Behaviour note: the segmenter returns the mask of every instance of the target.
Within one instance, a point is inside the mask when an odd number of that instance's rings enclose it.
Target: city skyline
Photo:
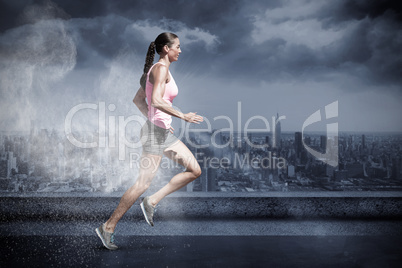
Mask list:
[[[272,191],[357,191],[402,190],[401,155],[401,135],[381,134],[377,135],[363,134],[340,134],[334,141],[322,133],[304,135],[300,132],[250,133],[236,137],[229,133],[219,132],[215,137],[218,145],[228,144],[224,147],[205,146],[205,141],[214,136],[213,132],[191,132],[184,141],[196,157],[203,171],[200,179],[182,189],[182,191],[261,192]],[[138,174],[141,148],[124,148],[125,159],[119,159],[121,146],[84,148],[75,146],[65,137],[54,131],[33,128],[30,133],[25,135],[5,135],[0,133],[0,192],[108,192],[123,191],[127,183]],[[180,171],[182,167],[164,158],[152,187],[157,189],[176,172]],[[308,152],[307,147],[319,153],[324,153],[329,157],[336,153],[337,166],[332,166]],[[80,137],[89,142],[91,137],[85,135]],[[281,140],[275,147],[275,139]]]

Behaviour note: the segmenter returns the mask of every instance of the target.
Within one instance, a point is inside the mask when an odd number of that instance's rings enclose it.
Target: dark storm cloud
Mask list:
[[[35,83],[29,84],[30,78],[35,76],[46,80],[46,73],[41,72],[40,64],[47,61],[46,54],[57,56],[58,49],[49,40],[56,38],[52,33],[60,35],[60,40],[66,38],[73,43],[74,61],[66,70],[61,69],[58,82],[67,92],[81,100],[93,96],[97,99],[102,93],[104,99],[113,99],[113,94],[122,90],[131,93],[133,84],[137,85],[148,45],[161,31],[171,31],[179,34],[183,52],[179,63],[172,66],[179,84],[197,87],[208,94],[216,91],[215,87],[222,91],[222,96],[233,95],[229,101],[241,99],[251,90],[269,89],[265,85],[291,82],[295,84],[312,81],[325,81],[332,88],[339,87],[345,77],[355,79],[346,88],[355,88],[364,92],[369,86],[378,85],[377,91],[402,87],[402,44],[401,13],[396,1],[310,1],[306,0],[268,1],[225,0],[221,1],[130,1],[88,0],[84,1],[64,0],[30,0],[22,1],[0,0],[0,27],[1,55],[8,57],[1,70],[17,83],[6,83],[18,85],[17,80],[28,81],[21,88],[29,88],[36,92]],[[10,62],[19,68],[22,79],[6,65]],[[46,66],[60,65],[56,56]],[[13,42],[21,45],[25,39],[34,44],[12,46]],[[210,88],[204,89],[202,83],[207,80],[211,82]],[[132,80],[121,80],[124,72]],[[45,82],[43,88],[50,87],[50,83]],[[17,33],[27,37],[18,39]],[[32,102],[31,107],[37,107],[36,103]],[[36,59],[30,55],[40,55]],[[115,81],[123,81],[119,86]],[[244,85],[249,88],[244,92]]]
[[[209,0],[207,1],[103,1],[102,4],[110,12],[126,17],[133,21],[140,20],[147,20],[156,25],[160,24],[160,20],[164,18],[182,22],[189,28],[200,28],[209,32],[214,35],[218,36],[220,44],[213,53],[198,49],[199,44],[193,44],[190,46],[183,44],[183,60],[191,57],[191,60],[199,65],[198,71],[202,73],[208,72],[212,66],[218,65],[219,61],[218,54],[227,55],[237,51],[237,48],[247,44],[247,40],[253,27],[250,15],[261,7],[259,2],[252,4],[246,3],[243,1],[234,1],[230,0],[220,1]],[[176,24],[165,24],[165,29],[174,32],[178,31]],[[263,4],[264,7],[273,7],[277,5],[276,1],[272,1],[269,5]],[[221,75],[225,75],[224,69],[219,68],[222,73]]]
[[[402,81],[402,32],[401,28],[402,24],[402,11],[401,4],[397,1],[388,0],[378,1],[346,1],[333,2],[327,7],[322,9],[319,16],[323,23],[323,27],[333,27],[354,21],[361,21],[360,25],[353,31],[344,36],[344,38],[332,46],[325,49],[325,53],[328,57],[327,65],[337,68],[345,63],[357,63],[366,68],[365,75],[369,82],[390,83],[400,84]]]
[[[230,76],[239,75],[244,78],[270,81],[281,79],[319,78],[321,73],[338,72],[353,75],[369,84],[374,83],[400,85],[402,81],[402,42],[401,15],[399,7],[390,1],[355,1],[329,2],[319,8],[320,1],[290,2],[288,6],[277,9],[269,7],[265,9],[266,14],[254,16],[255,22],[252,26],[253,19],[243,20],[243,27],[250,29],[261,23],[260,32],[253,37],[262,40],[248,45],[246,40],[250,41],[250,35],[242,35],[247,39],[242,42],[233,42],[237,39],[232,39],[234,47],[229,47],[228,51],[221,47],[223,61],[217,64],[220,70],[226,70]],[[230,38],[222,38],[224,44],[230,43]],[[310,9],[303,11],[303,4],[308,4]],[[306,34],[299,37],[299,31]],[[231,68],[224,68],[226,62]],[[318,45],[308,39],[317,41]],[[257,11],[253,14],[262,14]],[[317,5],[317,11],[313,10]],[[338,38],[332,38],[340,34]]]
[[[3,32],[7,30],[16,26],[18,18],[22,10],[28,5],[32,4],[33,1],[28,0],[24,1],[23,0],[19,1],[7,0],[0,0],[0,32]]]
[[[33,4],[26,6],[18,17],[17,23],[21,25],[26,24],[32,24],[43,20],[58,19],[66,20],[71,17],[62,9],[58,5],[51,1],[47,0],[42,2],[41,4]]]
[[[38,1],[32,0],[23,0],[19,1],[7,0],[0,0],[0,31],[4,31],[8,29],[27,24],[31,23],[35,23],[42,20],[53,19],[69,19],[70,17],[67,13],[54,2],[49,0],[42,0]]]
[[[132,22],[146,20],[152,22],[156,27],[160,23],[161,19],[165,19],[183,22],[188,28],[201,28],[219,37],[221,45],[216,47],[216,53],[206,53],[203,50],[194,52],[193,49],[197,49],[196,44],[189,46],[184,46],[183,58],[185,58],[187,53],[193,53],[191,58],[201,66],[200,71],[202,72],[210,69],[205,67],[211,66],[217,54],[222,54],[226,55],[236,51],[239,46],[246,45],[253,27],[251,14],[255,14],[262,11],[267,8],[272,8],[280,5],[280,1],[258,2],[259,1],[249,3],[242,1],[234,1],[230,0],[220,1],[130,1],[126,0],[118,1],[76,1],[57,0],[52,1],[65,11],[72,18],[91,18],[98,19],[98,23],[104,23],[107,19],[100,19],[96,17],[106,17],[112,15],[117,19],[115,22],[108,20],[109,24],[113,24],[113,31],[109,31],[108,40],[101,39],[105,36],[100,36],[99,33],[103,25],[99,24],[90,29],[83,29],[81,33],[85,35],[85,42],[95,50],[101,54],[109,57],[113,55],[113,51],[118,51],[121,44],[131,45],[121,36],[122,26],[119,20],[122,17]],[[164,25],[166,30],[174,32],[178,30],[175,23]],[[81,61],[85,56],[78,46],[78,68]],[[136,43],[131,46],[135,47]],[[137,49],[142,47],[137,46]],[[135,42],[135,40],[128,40]],[[145,40],[148,42],[152,40]]]
[[[340,1],[331,1],[327,7],[322,9],[318,15],[321,19],[327,19],[327,23],[334,23],[336,24],[345,21],[354,20],[352,19],[361,20],[367,17],[373,19],[379,17],[392,13],[396,15],[395,19],[401,22],[402,18],[402,7],[399,1],[391,0],[344,0]]]
[[[344,36],[342,40],[324,49],[326,57],[322,62],[335,69],[339,69],[346,64],[357,64],[365,69],[362,74],[355,73],[358,75],[362,75],[361,79],[367,79],[368,82],[399,84],[402,82],[402,75],[401,71],[402,65],[402,40],[400,24],[389,17],[382,16],[373,20],[368,18],[364,18],[355,30]]]
[[[353,0],[331,1],[324,4],[320,1],[216,1],[212,0],[202,1],[134,1],[125,0],[115,1],[72,1],[62,0],[26,1],[19,5],[11,1],[2,0],[1,4],[8,12],[2,11],[3,15],[13,21],[7,14],[19,14],[18,21],[22,22],[28,13],[30,18],[46,19],[46,14],[41,11],[42,16],[35,16],[35,7],[43,4],[59,18],[86,18],[95,20],[92,26],[82,25],[80,31],[83,47],[78,47],[78,68],[86,60],[89,49],[95,51],[103,57],[110,58],[123,47],[137,49],[145,45],[144,52],[149,40],[137,40],[139,36],[124,36],[128,25],[137,21],[148,21],[155,26],[163,19],[181,22],[190,28],[201,28],[218,37],[219,44],[214,51],[199,50],[196,44],[184,47],[183,59],[190,58],[199,64],[199,72],[217,71],[222,77],[241,77],[245,79],[256,79],[269,81],[291,76],[295,78],[313,76],[324,70],[338,72],[351,72],[357,65],[359,70],[355,75],[372,82],[397,84],[402,82],[400,70],[402,67],[401,10],[396,1],[363,1]],[[264,28],[275,28],[295,22],[311,27],[310,21],[316,21],[323,31],[341,31],[354,23],[359,22],[354,28],[344,32],[340,38],[319,47],[311,47],[303,40],[299,40],[288,35],[269,36],[273,31],[264,32]],[[259,42],[254,42],[253,34],[259,21],[264,22],[260,35],[267,35]],[[175,32],[177,24],[164,24],[166,29]],[[306,33],[314,38],[315,32],[311,31]],[[302,11],[306,6],[313,11]],[[1,29],[11,26],[4,23]],[[323,39],[330,37],[324,34]]]
[[[125,28],[133,22],[121,17],[113,15],[109,15],[104,17],[98,17],[90,19],[77,19],[70,21],[69,26],[75,37],[76,42],[80,44],[77,48],[78,52],[77,57],[77,68],[97,68],[102,67],[98,64],[94,64],[93,60],[99,59],[98,60],[103,61],[106,59],[112,59],[123,47],[128,45],[128,40],[132,41],[130,37],[124,34]],[[138,42],[130,42],[133,47],[138,46]]]
[[[124,0],[122,1],[106,1],[104,2],[110,12],[113,12],[134,19],[142,19],[159,20],[163,17],[184,22],[190,27],[198,27],[208,29],[213,28],[224,27],[226,18],[234,14],[244,5],[244,1],[234,0],[225,0],[219,1],[211,0],[201,1],[203,0],[193,1],[132,1]]]
[[[0,79],[1,129],[9,128],[17,129],[28,125],[30,118],[46,116],[44,120],[51,124],[50,115],[54,118],[53,122],[57,122],[71,103],[80,102],[86,99],[105,100],[112,101],[122,109],[129,105],[126,98],[116,98],[123,92],[131,98],[133,89],[137,87],[148,45],[160,31],[171,28],[180,32],[182,40],[190,50],[192,46],[202,53],[213,50],[216,44],[215,36],[199,28],[190,28],[182,22],[170,19],[148,20],[136,20],[113,13],[101,16],[78,18],[65,11],[62,2],[42,1],[38,3],[34,2],[25,6],[14,6],[18,19],[14,25],[0,34]],[[124,105],[119,104],[124,100]]]

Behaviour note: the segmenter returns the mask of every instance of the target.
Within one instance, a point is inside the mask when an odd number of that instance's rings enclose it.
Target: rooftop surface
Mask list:
[[[155,227],[150,227],[144,220],[137,201],[116,227],[116,240],[119,250],[111,251],[104,249],[94,230],[109,217],[118,203],[122,193],[104,194],[65,194],[55,193],[23,195],[10,194],[0,197],[0,242],[0,267],[129,267],[260,267],[401,267],[402,263],[402,196],[400,192],[317,192],[246,194],[191,193],[179,192],[165,198],[160,204],[155,216]]]

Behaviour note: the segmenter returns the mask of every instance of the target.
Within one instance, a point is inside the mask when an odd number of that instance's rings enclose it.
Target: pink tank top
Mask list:
[[[158,109],[151,106],[152,95],[153,89],[153,84],[149,80],[149,75],[151,71],[156,64],[164,64],[160,62],[156,62],[150,69],[147,74],[146,89],[146,94],[148,105],[148,117],[149,121],[162,128],[167,129],[171,128],[172,117],[164,112]],[[172,107],[173,99],[178,95],[178,88],[169,70],[170,81],[166,84],[164,94],[162,98]]]

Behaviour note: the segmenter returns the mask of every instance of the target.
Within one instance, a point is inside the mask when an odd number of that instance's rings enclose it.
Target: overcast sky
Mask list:
[[[321,109],[323,119],[326,105],[338,101],[339,117],[309,125],[308,130],[324,130],[327,123],[338,122],[340,131],[402,131],[402,13],[395,1],[317,1],[292,0],[288,1],[148,1],[71,0],[27,1],[0,0],[0,112],[0,130],[28,130],[31,118],[42,128],[63,129],[67,112],[83,103],[95,104],[98,108],[105,102],[107,116],[124,117],[140,113],[131,101],[138,87],[148,45],[161,32],[170,31],[179,35],[182,51],[179,61],[171,64],[171,72],[179,87],[179,94],[173,103],[184,112],[197,112],[210,121],[213,128],[229,128],[230,124],[222,115],[233,121],[233,127],[237,129],[240,115],[242,129],[249,118],[261,116],[250,123],[250,127],[263,128],[261,117],[266,118],[272,127],[271,117],[277,114],[287,117],[282,122],[282,131],[301,131],[304,122],[311,114]],[[73,119],[74,129],[85,130],[98,126],[97,110],[80,110]],[[176,118],[174,126],[180,127]]]

